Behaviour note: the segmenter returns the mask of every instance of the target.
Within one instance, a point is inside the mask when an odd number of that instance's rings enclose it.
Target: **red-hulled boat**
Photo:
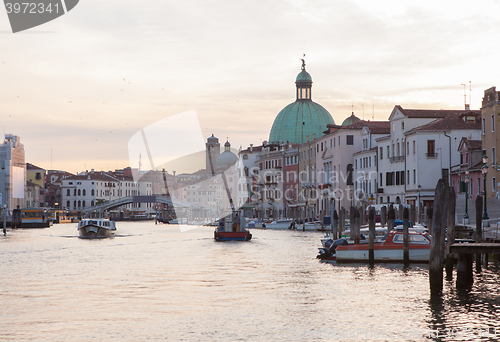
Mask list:
[[[246,219],[241,216],[241,211],[234,211],[219,220],[219,224],[214,233],[214,239],[217,241],[248,241],[252,239],[252,235],[249,231],[245,229]]]
[[[374,247],[374,262],[403,262],[403,232],[399,230],[394,230],[389,232],[385,240],[381,242],[375,242]],[[365,262],[369,261],[369,246],[368,242],[359,244],[346,244],[336,246],[335,250],[328,259],[333,260],[337,260],[337,262]],[[429,262],[430,249],[431,239],[430,235],[424,232],[419,232],[409,231],[409,262],[417,262],[425,263]]]

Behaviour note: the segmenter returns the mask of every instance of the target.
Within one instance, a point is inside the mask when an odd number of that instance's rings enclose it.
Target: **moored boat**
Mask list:
[[[11,221],[11,228],[46,228],[51,226],[52,222],[49,218],[46,208],[18,208],[13,210]]]
[[[385,240],[374,244],[374,262],[403,262],[403,232],[398,230],[394,230],[389,232]],[[431,237],[426,233],[409,231],[409,262],[420,262],[425,263],[429,261]],[[335,259],[339,262],[364,262],[369,261],[369,245],[367,240],[365,243],[356,244],[340,245],[335,250]]]
[[[266,229],[289,229],[291,228],[294,221],[295,220],[289,219],[283,219],[279,220],[276,220],[271,222],[266,225]]]
[[[116,231],[116,227],[115,222],[105,218],[96,218],[92,219],[84,219],[79,222],[77,229],[81,238],[100,238],[111,237],[115,235]]]

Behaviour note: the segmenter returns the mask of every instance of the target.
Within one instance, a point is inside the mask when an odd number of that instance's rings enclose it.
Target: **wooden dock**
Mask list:
[[[453,243],[450,248],[450,253],[455,254],[500,254],[500,243]]]

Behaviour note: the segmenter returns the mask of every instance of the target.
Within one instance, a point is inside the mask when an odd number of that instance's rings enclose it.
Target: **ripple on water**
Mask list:
[[[0,279],[3,289],[0,293],[2,330],[0,340],[69,341],[104,340],[113,339],[127,341],[146,340],[255,341],[330,340],[337,334],[355,331],[360,334],[342,340],[373,341],[376,332],[400,332],[474,328],[494,328],[500,320],[499,270],[493,266],[483,271],[470,292],[456,292],[453,282],[445,282],[443,297],[436,302],[430,300],[426,265],[412,265],[406,270],[400,265],[377,265],[371,269],[365,265],[332,265],[315,259],[322,233],[254,230],[251,242],[222,243],[213,241],[213,229],[203,227],[183,232],[176,226],[137,223],[119,222],[116,238],[94,241],[77,239],[76,225],[56,225],[47,230],[11,231],[9,237],[0,240],[1,273]],[[442,340],[467,340],[458,336]]]

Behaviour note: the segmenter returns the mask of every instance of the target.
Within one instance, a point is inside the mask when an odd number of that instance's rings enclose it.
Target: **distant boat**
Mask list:
[[[270,223],[266,224],[266,229],[290,229],[294,220],[290,219],[284,219],[280,220],[273,221]]]
[[[242,211],[226,211],[224,218],[220,219],[218,227],[214,231],[214,237],[215,241],[251,241],[252,235],[249,231],[245,229],[246,222],[245,218],[241,219]]]
[[[78,229],[80,237],[85,238],[102,238],[115,236],[116,228],[115,222],[105,218],[98,218],[96,219],[85,219],[81,220],[78,224]]]
[[[48,218],[49,214],[46,208],[23,208],[21,209],[14,209],[12,214],[11,225],[12,228],[46,228],[52,226],[52,221]]]

